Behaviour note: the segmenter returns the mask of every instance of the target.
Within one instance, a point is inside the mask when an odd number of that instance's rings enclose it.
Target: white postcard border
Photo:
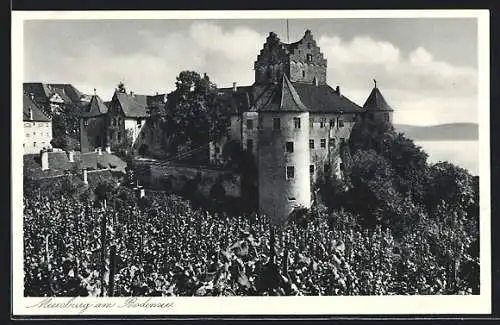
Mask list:
[[[413,10],[311,11],[304,11],[87,11],[61,12],[39,11],[12,11],[12,150],[11,154],[12,168],[12,208],[12,314],[16,316],[29,315],[59,316],[64,315],[266,315],[343,315],[428,314],[491,314],[491,295],[490,180],[489,79],[489,10]],[[46,308],[42,301],[47,298],[23,298],[23,266],[22,161],[22,143],[23,133],[22,118],[23,48],[23,21],[28,20],[66,19],[231,19],[358,18],[439,18],[459,18],[472,17],[478,18],[479,134],[480,214],[480,253],[481,269],[480,274],[481,294],[476,296],[391,296],[307,297],[158,297],[141,297],[135,303],[142,302],[144,307],[124,307],[128,298],[51,298],[49,304],[66,303],[66,307]],[[146,304],[173,303],[169,306],[145,308]],[[98,308],[96,303],[109,302],[109,306]],[[81,307],[88,303],[88,308]]]

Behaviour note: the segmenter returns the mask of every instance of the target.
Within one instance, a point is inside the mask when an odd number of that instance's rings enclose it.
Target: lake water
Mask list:
[[[447,161],[466,169],[473,175],[479,175],[479,141],[415,141],[415,144],[423,148],[424,151],[429,155],[428,162],[432,163],[440,161]]]

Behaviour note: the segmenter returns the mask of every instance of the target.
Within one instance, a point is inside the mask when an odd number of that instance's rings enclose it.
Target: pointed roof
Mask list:
[[[379,90],[376,85],[375,85],[365,103],[363,106],[365,109],[373,111],[393,111],[393,110],[388,104]]]
[[[96,95],[93,95],[89,103],[83,107],[81,115],[83,117],[94,117],[99,116],[105,114],[107,114],[108,110],[108,108],[104,103],[100,97]]]
[[[31,121],[46,122],[50,122],[51,120],[36,103],[34,100],[32,100],[30,96],[25,93],[23,93],[23,121]],[[32,118],[30,118],[30,108],[32,113]]]
[[[266,111],[271,112],[305,112],[309,110],[302,102],[296,90],[285,74],[284,75],[281,84],[274,84],[267,87],[256,101],[253,108],[250,110],[264,112]]]
[[[136,118],[141,117],[143,118],[148,116],[147,111],[147,95],[127,94],[116,90],[114,95],[122,109],[125,116],[126,117]]]

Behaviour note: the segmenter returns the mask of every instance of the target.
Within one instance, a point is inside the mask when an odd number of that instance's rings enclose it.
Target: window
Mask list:
[[[313,128],[314,123],[314,119],[312,118],[310,118],[309,121],[309,127],[312,128]]]
[[[23,148],[25,148],[25,143],[23,143]]]
[[[280,130],[281,126],[280,125],[280,118],[273,118],[273,130]]]
[[[314,149],[315,145],[314,139],[310,139],[309,142],[309,147],[310,149]]]
[[[246,125],[247,125],[247,129],[253,129],[253,121],[252,119],[248,119]]]
[[[309,169],[310,175],[314,175],[315,168],[314,164],[311,164],[309,167]]]
[[[36,136],[36,132],[33,132],[33,136]]]
[[[326,119],[324,118],[323,117],[320,121],[320,128],[324,128],[326,123]]]
[[[293,179],[294,177],[294,166],[287,166],[286,169],[286,178],[289,179]]]
[[[295,118],[293,119],[294,121],[294,127],[297,129],[301,127],[300,124],[301,124],[300,122],[300,118]]]
[[[339,119],[338,122],[338,126],[339,128],[344,126],[344,122],[343,119]]]
[[[118,132],[117,135],[117,140],[120,141],[121,141],[121,132]]]
[[[33,142],[33,147],[36,147],[36,142]]]
[[[335,147],[335,140],[334,138],[330,138],[329,141],[329,147]]]
[[[302,77],[305,78],[305,72],[303,69],[302,73]]]
[[[312,62],[312,54],[307,54],[306,59],[307,57],[307,62]]]
[[[36,122],[33,122],[32,125],[35,126],[36,126]]]
[[[324,167],[324,173],[327,174],[330,172],[330,164],[325,164]]]
[[[88,126],[88,119],[84,119],[84,126]]]
[[[292,142],[286,142],[286,152],[289,153],[293,153],[294,151],[294,143]]]
[[[26,133],[26,137],[30,137],[30,134],[28,133]]]
[[[311,43],[307,43],[307,48],[310,49],[311,49]]]
[[[320,147],[322,148],[326,148],[326,139],[322,138],[324,139],[320,139]]]
[[[335,120],[334,119],[330,119],[329,124],[330,128],[333,128],[335,125]]]
[[[388,122],[390,121],[389,113],[385,113],[384,116],[385,114],[385,121]]]
[[[31,124],[29,123],[25,123],[24,126],[27,127],[31,127]]]
[[[251,139],[247,139],[247,150],[249,151],[253,151],[253,140]]]

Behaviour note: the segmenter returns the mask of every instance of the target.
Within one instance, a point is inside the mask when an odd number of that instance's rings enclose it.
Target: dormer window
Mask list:
[[[307,62],[312,62],[312,54],[307,54],[306,57]]]

